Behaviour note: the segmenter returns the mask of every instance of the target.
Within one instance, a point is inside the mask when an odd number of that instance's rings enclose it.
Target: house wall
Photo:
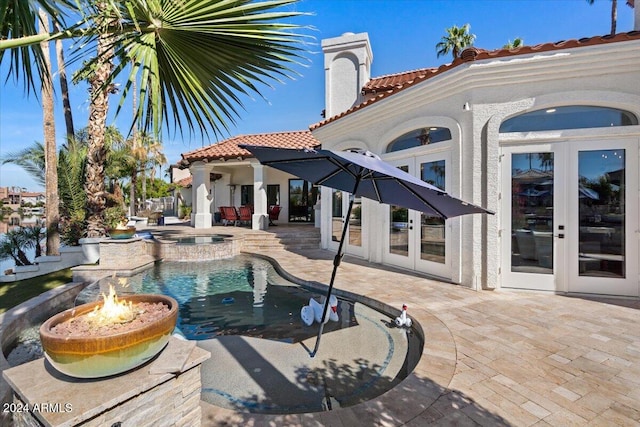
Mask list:
[[[498,129],[504,119],[526,111],[561,105],[590,105],[609,106],[630,111],[640,117],[640,60],[635,53],[640,49],[640,41],[625,42],[466,63],[312,131],[324,148],[338,150],[356,146],[370,150],[388,161],[404,156],[415,157],[438,148],[441,143],[390,154],[385,153],[387,144],[404,133],[423,126],[448,126],[454,135],[450,150],[453,156],[451,194],[494,211],[496,215],[471,215],[460,218],[457,227],[460,245],[451,280],[469,287],[495,288],[500,286],[500,195],[502,179],[499,166],[501,145]],[[381,233],[377,230],[385,229],[386,208],[374,202],[362,202],[369,209],[365,258],[377,262],[383,261]],[[636,125],[623,129],[619,128],[546,132],[546,138],[559,142],[570,137],[593,138],[597,135],[614,135],[622,132],[640,141],[640,129]],[[329,248],[329,230],[330,212],[323,212],[322,245]],[[323,206],[330,206],[330,192],[323,191]],[[541,137],[522,135],[524,140]]]

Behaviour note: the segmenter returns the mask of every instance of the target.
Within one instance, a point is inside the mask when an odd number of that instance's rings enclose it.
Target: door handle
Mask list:
[[[413,230],[413,227],[411,226],[409,226],[409,230]]]

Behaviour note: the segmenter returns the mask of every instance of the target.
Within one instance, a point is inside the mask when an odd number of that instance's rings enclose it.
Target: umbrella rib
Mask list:
[[[377,200],[381,202],[381,198],[378,186],[377,185],[377,179],[372,175],[374,175],[374,171],[370,169],[369,170],[366,175],[362,176],[362,180],[371,180],[373,188],[376,194]]]
[[[355,178],[357,178],[357,175],[341,163],[329,157],[325,158],[339,168],[333,171],[327,175],[319,179],[315,182],[315,184],[322,185],[327,180],[338,174],[341,170],[346,172]]]
[[[427,206],[443,218],[448,219],[448,216],[444,214],[444,213],[434,206],[423,197],[414,190],[412,189],[402,181],[394,178],[397,183],[399,184],[419,199]],[[446,193],[442,193],[439,195],[446,195]]]

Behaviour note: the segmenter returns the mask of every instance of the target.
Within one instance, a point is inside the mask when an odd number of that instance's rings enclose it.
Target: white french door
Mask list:
[[[564,231],[562,193],[559,189],[562,185],[564,168],[557,166],[563,162],[562,144],[545,144],[509,147],[502,148],[501,165],[502,184],[501,193],[501,228],[499,233],[501,240],[501,269],[502,287],[555,291],[559,285],[557,281],[563,260],[564,252],[562,247],[558,245],[558,240],[564,238],[559,235],[567,232]]]
[[[573,142],[568,145],[569,158],[567,200],[568,204],[567,247],[568,291],[572,292],[617,295],[638,296],[638,140],[614,140],[608,141]]]
[[[502,187],[501,260],[502,287],[557,291],[564,292],[638,296],[638,140],[614,139],[610,140],[576,141],[502,148],[501,162],[503,181]]]
[[[452,279],[451,232],[452,223],[457,219],[448,220],[435,216],[397,206],[388,206],[387,213],[384,259],[386,263],[431,274],[443,278]],[[450,164],[450,152],[444,152],[412,158],[390,161],[390,163],[420,179],[446,191],[450,187],[447,169]]]

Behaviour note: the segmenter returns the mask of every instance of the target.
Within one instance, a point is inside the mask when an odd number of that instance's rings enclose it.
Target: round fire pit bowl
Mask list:
[[[99,378],[118,374],[132,369],[148,361],[161,351],[167,343],[176,325],[178,310],[178,304],[176,300],[168,296],[152,294],[139,294],[120,297],[120,301],[132,302],[134,306],[138,303],[162,303],[170,308],[163,316],[133,329],[102,336],[92,336],[88,334],[80,336],[65,336],[52,331],[53,327],[74,317],[89,313],[98,305],[103,305],[102,301],[85,304],[54,315],[40,326],[40,336],[45,356],[55,369],[69,376],[79,378]]]
[[[129,226],[125,229],[112,228],[107,230],[110,238],[119,240],[124,239],[130,239],[135,235],[136,231],[136,226]]]

